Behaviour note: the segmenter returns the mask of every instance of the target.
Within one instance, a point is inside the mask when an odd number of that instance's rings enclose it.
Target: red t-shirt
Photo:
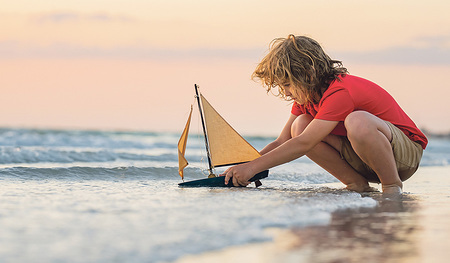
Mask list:
[[[348,135],[342,121],[353,111],[361,110],[366,111],[386,121],[388,121],[400,129],[409,138],[413,141],[419,143],[425,150],[428,141],[424,134],[422,133],[389,93],[376,84],[365,79],[350,75],[342,75],[339,80],[334,80],[330,85],[323,95],[319,103],[317,104],[308,103],[304,105],[300,105],[295,102],[292,108],[291,113],[295,115],[308,114],[312,115],[315,119],[319,119],[331,121],[339,121],[338,126],[330,133],[335,135],[344,136]]]

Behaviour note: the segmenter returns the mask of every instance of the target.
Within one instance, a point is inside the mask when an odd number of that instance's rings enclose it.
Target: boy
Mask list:
[[[402,194],[402,181],[407,180],[416,171],[428,141],[426,137],[386,91],[374,83],[349,74],[340,61],[332,60],[315,40],[304,36],[290,35],[286,38],[280,38],[272,41],[269,52],[257,67],[253,74],[253,79],[260,79],[268,91],[278,87],[278,94],[285,99],[294,101],[290,117],[278,138],[261,151],[262,156],[250,162],[231,167],[224,172],[226,184],[231,179],[235,185],[245,186],[249,184],[248,179],[257,173],[270,168],[293,160],[305,155],[345,184],[347,189],[359,192],[371,191],[368,182],[381,183],[383,193]]]

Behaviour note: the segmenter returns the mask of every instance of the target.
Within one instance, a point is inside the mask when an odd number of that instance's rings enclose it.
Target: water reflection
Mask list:
[[[298,239],[296,248],[308,252],[308,262],[409,262],[418,262],[418,256],[420,243],[419,236],[421,229],[420,220],[417,210],[418,203],[413,196],[403,196],[399,198],[387,198],[378,193],[369,195],[378,201],[378,206],[374,208],[363,208],[355,210],[343,210],[333,213],[330,224],[326,226],[318,226],[293,230]]]

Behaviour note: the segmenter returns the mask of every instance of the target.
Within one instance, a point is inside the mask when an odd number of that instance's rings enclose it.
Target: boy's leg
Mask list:
[[[383,192],[401,192],[402,184],[398,173],[394,156],[390,142],[392,138],[391,132],[385,121],[365,111],[355,111],[348,115],[344,123],[347,130],[347,136],[354,150],[358,155],[367,165],[373,169],[379,178],[383,188]]]
[[[369,191],[374,191],[368,184],[367,180],[353,169],[340,155],[341,139],[337,136],[333,135],[329,135],[306,154],[306,156],[330,173],[347,186],[347,189],[360,192]],[[306,114],[298,116],[292,125],[291,132],[292,138],[302,133],[308,124],[312,121],[313,117],[309,115]]]

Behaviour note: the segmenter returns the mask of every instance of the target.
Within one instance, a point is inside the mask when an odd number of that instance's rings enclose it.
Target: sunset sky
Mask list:
[[[192,101],[195,83],[199,84],[204,95],[229,122],[242,134],[257,135],[276,135],[282,128],[289,115],[290,105],[271,95],[267,95],[261,85],[249,79],[254,68],[267,51],[269,42],[275,37],[286,37],[289,33],[307,35],[319,41],[332,58],[342,60],[351,73],[374,81],[389,91],[418,126],[436,132],[450,132],[450,91],[447,80],[450,74],[450,0],[434,1],[338,1],[324,0],[310,1],[180,0],[118,0],[12,1],[0,0],[0,91],[0,127],[24,127],[161,131],[182,132]]]

